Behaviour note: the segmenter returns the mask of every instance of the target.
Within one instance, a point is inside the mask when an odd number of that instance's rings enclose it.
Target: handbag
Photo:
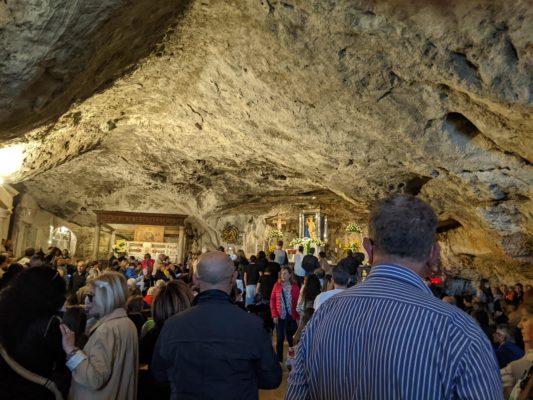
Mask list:
[[[292,321],[292,309],[287,306],[287,304],[283,289],[282,285],[281,288],[282,299],[285,306],[286,312],[286,317],[285,319],[289,322],[291,319]]]
[[[58,389],[56,385],[52,380],[45,378],[26,369],[15,361],[14,359],[10,357],[4,347],[0,343],[0,354],[1,356],[9,367],[20,376],[27,380],[32,382],[43,386],[54,394],[56,400],[63,400],[63,397],[61,393]]]

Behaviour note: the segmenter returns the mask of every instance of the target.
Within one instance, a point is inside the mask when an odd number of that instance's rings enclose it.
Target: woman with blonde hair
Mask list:
[[[63,349],[67,355],[67,367],[72,371],[72,380],[69,398],[80,400],[89,399],[93,400],[102,399],[136,399],[138,359],[138,335],[134,324],[128,317],[125,309],[128,293],[126,281],[122,274],[110,271],[103,273],[89,283],[86,305],[88,315],[98,319],[88,333],[89,338],[82,350],[75,346],[75,333],[65,325],[61,325]]]

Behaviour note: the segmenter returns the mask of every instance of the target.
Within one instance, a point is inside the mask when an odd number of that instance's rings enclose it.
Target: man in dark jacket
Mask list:
[[[76,271],[72,275],[69,282],[68,289],[69,293],[74,294],[82,287],[86,285],[87,274],[86,269],[86,265],[84,261],[78,260],[76,266]]]
[[[320,264],[316,256],[314,256],[315,250],[315,248],[310,248],[309,253],[303,257],[302,263],[302,267],[305,271],[306,276],[313,273],[316,269],[320,268]]]
[[[200,294],[195,298],[192,307],[167,320],[157,341],[152,361],[152,373],[157,382],[170,382],[172,399],[258,400],[258,389],[274,389],[278,387],[282,379],[281,369],[269,337],[260,319],[239,309],[232,301],[229,294],[236,280],[236,274],[233,264],[227,255],[221,252],[213,251],[201,256],[193,278],[195,282],[200,288]]]
[[[360,259],[353,254],[352,250],[347,250],[346,257],[339,261],[338,265],[348,269],[350,275],[350,279],[351,283],[349,286],[354,286],[357,282],[358,268],[360,264]],[[360,254],[362,253],[357,253]],[[364,255],[363,258],[364,260]]]

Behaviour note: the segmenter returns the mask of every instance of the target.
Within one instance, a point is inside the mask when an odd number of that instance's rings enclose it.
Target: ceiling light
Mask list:
[[[23,156],[24,150],[23,146],[19,144],[19,145],[10,146],[8,147],[0,148],[0,177],[6,177],[18,171],[22,167],[23,161]]]

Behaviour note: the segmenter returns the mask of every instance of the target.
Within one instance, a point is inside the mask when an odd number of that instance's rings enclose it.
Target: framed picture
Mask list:
[[[164,226],[145,226],[139,225],[135,227],[134,239],[135,241],[146,242],[164,242]]]
[[[309,239],[327,241],[327,217],[321,214],[320,210],[318,209],[316,210],[307,210],[300,213],[300,237]]]

